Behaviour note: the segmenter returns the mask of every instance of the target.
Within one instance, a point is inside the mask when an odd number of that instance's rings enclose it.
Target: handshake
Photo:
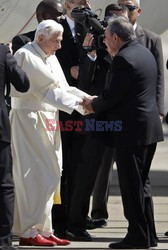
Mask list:
[[[89,114],[94,113],[92,106],[92,103],[95,98],[97,98],[97,96],[91,96],[87,97],[86,99],[86,97],[82,99],[82,102],[80,104],[83,108],[85,112],[85,115]]]

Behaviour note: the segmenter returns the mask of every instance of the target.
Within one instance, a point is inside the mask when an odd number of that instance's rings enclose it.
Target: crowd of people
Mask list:
[[[113,168],[114,161],[116,162],[123,205],[124,215],[128,222],[128,227],[126,235],[120,242],[110,243],[109,247],[113,249],[124,249],[156,247],[159,240],[155,229],[154,208],[151,192],[149,173],[158,142],[163,141],[162,123],[164,114],[164,79],[162,46],[160,36],[143,28],[137,22],[137,18],[141,13],[140,0],[119,0],[106,6],[103,25],[104,32],[101,46],[95,45],[96,36],[91,28],[73,18],[71,14],[74,8],[83,8],[87,11],[91,11],[91,4],[89,0],[65,0],[63,5],[60,0],[41,0],[36,9],[36,15],[38,23],[36,30],[18,35],[12,39],[12,48],[5,45],[0,45],[0,90],[0,111],[1,117],[0,128],[0,237],[0,249],[13,250],[17,249],[12,245],[12,234],[19,236],[19,245],[45,246],[68,245],[72,241],[91,241],[92,237],[86,230],[106,226],[108,222],[108,212],[107,208],[110,182],[110,172]],[[93,121],[100,124],[89,131],[85,127]],[[89,216],[90,197],[93,193],[92,209]],[[100,122],[106,122],[109,126],[107,131]],[[9,117],[6,99],[11,106]],[[120,124],[119,128],[114,125],[116,121]]]

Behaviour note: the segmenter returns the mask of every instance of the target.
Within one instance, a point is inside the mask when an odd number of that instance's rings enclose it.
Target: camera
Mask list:
[[[88,51],[90,51],[94,49],[103,49],[105,48],[105,44],[103,43],[104,31],[106,26],[106,22],[102,21],[99,20],[97,15],[88,8],[83,8],[77,7],[72,10],[71,15],[74,18],[76,26],[77,31],[76,36],[76,41],[78,44],[82,44],[87,33],[92,33],[94,37],[94,41],[92,47],[86,47],[85,49]]]

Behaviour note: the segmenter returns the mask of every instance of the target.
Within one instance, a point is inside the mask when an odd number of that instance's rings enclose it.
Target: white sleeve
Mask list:
[[[80,104],[81,101],[82,103],[82,98],[81,97],[62,89],[58,86],[56,87],[53,83],[44,97],[48,103],[60,110],[61,110],[70,114],[74,111],[72,110],[77,110],[79,113],[84,114],[85,114],[85,112]]]

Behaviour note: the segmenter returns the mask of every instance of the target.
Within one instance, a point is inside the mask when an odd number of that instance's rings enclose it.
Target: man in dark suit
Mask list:
[[[111,126],[111,130],[105,138],[105,143],[115,147],[116,153],[116,161],[125,216],[128,221],[128,231],[125,238],[119,242],[110,244],[109,247],[113,249],[126,249],[139,248],[146,249],[153,246],[157,246],[157,238],[155,232],[155,227],[152,215],[152,204],[149,202],[151,194],[146,191],[146,184],[151,164],[155,151],[157,142],[164,140],[156,99],[157,69],[156,61],[150,51],[136,41],[133,27],[128,20],[123,17],[119,17],[111,20],[105,32],[105,36],[104,40],[110,54],[114,56],[112,69],[107,78],[106,87],[104,91],[99,97],[92,100],[88,100],[84,102],[85,108],[88,112],[94,112],[97,114],[106,114],[106,120],[116,122],[121,126]]]
[[[114,149],[104,145],[93,138],[89,132],[84,132],[76,134],[77,140],[73,143],[72,150],[72,156],[74,156],[71,161],[71,172],[74,174],[71,174],[72,190],[70,197],[68,229],[68,237],[70,240],[81,241],[79,240],[86,241],[91,240],[86,230],[87,229],[94,229],[106,225],[108,216],[107,208],[108,190],[109,184],[108,186],[109,173],[114,157]],[[93,41],[93,34],[88,33],[84,40],[83,45],[84,48],[90,48],[91,52],[87,53],[87,49],[80,59],[80,64],[78,82],[78,87],[91,95],[98,95],[103,91],[106,77],[109,67],[112,62],[112,60],[104,46],[96,50],[92,43]],[[92,218],[87,217],[89,209],[90,198],[97,176],[98,180],[95,193],[93,194],[94,206],[91,214]],[[111,15],[113,11],[125,13],[125,9],[117,5],[111,4],[106,12],[106,16]],[[94,115],[86,117],[86,115],[83,120],[84,124],[86,119],[90,120],[95,119]],[[74,160],[76,153],[79,157]]]
[[[69,193],[68,221],[68,229],[67,236],[69,240],[80,241],[87,241],[91,240],[91,237],[85,229],[93,229],[101,226],[100,221],[95,221],[88,217],[90,197],[93,189],[99,166],[102,160],[103,155],[106,149],[106,146],[92,138],[89,132],[81,131],[83,132],[75,132],[75,139],[72,144],[70,166],[69,177],[69,181],[71,189]],[[78,84],[79,88],[85,91],[91,95],[99,95],[103,90],[106,76],[110,63],[107,58],[107,53],[105,49],[97,51],[97,58],[96,63],[89,58],[93,55],[94,57],[94,51],[90,53],[85,52],[81,58],[80,56],[80,66],[79,71]],[[91,40],[93,35],[89,34],[88,33],[83,44],[84,46],[88,47],[89,45],[87,41]],[[96,117],[88,115],[90,116],[80,117],[84,125],[86,119],[93,119]],[[112,159],[112,151],[110,155],[111,148],[110,147],[109,154],[108,167],[111,163]]]
[[[163,121],[164,111],[164,73],[163,60],[163,56],[161,38],[155,33],[141,27],[137,22],[138,16],[141,14],[142,10],[140,7],[140,0],[118,0],[118,3],[127,7],[129,11],[128,14],[129,20],[132,24],[134,28],[138,42],[146,47],[150,50],[154,57],[156,61],[157,67],[157,74],[156,95],[156,100],[158,108],[161,121]],[[149,177],[146,183],[146,192],[151,192],[151,187],[149,179]],[[152,204],[153,203],[152,198],[151,199],[150,203]]]
[[[36,17],[39,24],[42,20],[44,20],[51,19],[58,22],[59,20],[59,19],[63,13],[63,9],[60,0],[42,0],[38,5],[36,9]],[[15,36],[12,40],[12,47],[13,53],[14,53],[28,42],[30,42],[34,40],[35,30],[26,33]]]
[[[161,38],[155,33],[146,29],[142,28],[137,22],[138,16],[141,14],[142,10],[140,7],[140,0],[118,0],[118,4],[125,5],[128,9],[129,10],[128,14],[129,20],[132,24],[134,28],[136,34],[137,40],[138,38],[139,43],[143,45],[149,49],[155,58],[157,66],[158,73],[157,76],[156,97],[158,107],[161,120],[162,121],[164,114],[164,73],[163,60],[163,56]]]
[[[94,186],[92,203],[91,218],[94,219],[94,224],[98,224],[102,227],[107,225],[108,213],[107,205],[108,203],[109,191],[111,180],[111,175],[110,173],[113,168],[114,158],[115,158],[114,153],[114,149],[107,147],[97,174],[96,181]],[[110,3],[105,9],[105,19],[107,22],[109,18],[115,14],[115,15],[124,16],[128,17],[128,9],[124,6],[119,6],[118,4]],[[97,67],[95,68],[98,70],[94,72],[94,77],[95,75],[97,76],[91,79],[94,79],[93,84],[102,81],[104,88],[104,80],[106,77],[101,77],[101,56],[98,62]]]
[[[61,23],[64,29],[63,38],[61,45],[61,49],[57,51],[56,55],[60,63],[66,78],[66,79],[70,86],[78,86],[79,63],[80,53],[81,51],[79,46],[76,42],[75,36],[76,34],[75,26],[75,22],[71,15],[71,11],[76,7],[89,7],[89,0],[65,0],[64,4],[65,14],[65,18],[60,20],[60,24]],[[53,226],[55,233],[58,237],[64,238],[66,234],[67,226],[67,214],[68,209],[67,209],[69,197],[69,193],[71,189],[71,178],[69,173],[71,166],[71,158],[74,163],[75,159],[72,159],[72,147],[76,139],[76,134],[74,130],[72,131],[61,131],[62,146],[63,152],[63,170],[61,180],[61,197],[62,205],[54,205],[52,213]],[[80,119],[80,115],[75,111],[70,115],[64,112],[60,112],[60,120],[64,125],[67,120],[76,122]],[[76,153],[74,157],[77,158],[80,156]]]
[[[7,88],[8,95],[10,91],[10,82],[19,92],[26,92],[29,87],[29,81],[26,75],[23,71],[17,64],[14,58],[11,54],[9,48],[5,45],[0,45],[0,249],[7,250],[13,250],[16,248],[12,244],[12,232],[11,232],[13,224],[14,192],[14,186],[12,172],[12,161],[10,143],[11,140],[9,119],[7,109],[5,102],[4,93],[5,88]]]

